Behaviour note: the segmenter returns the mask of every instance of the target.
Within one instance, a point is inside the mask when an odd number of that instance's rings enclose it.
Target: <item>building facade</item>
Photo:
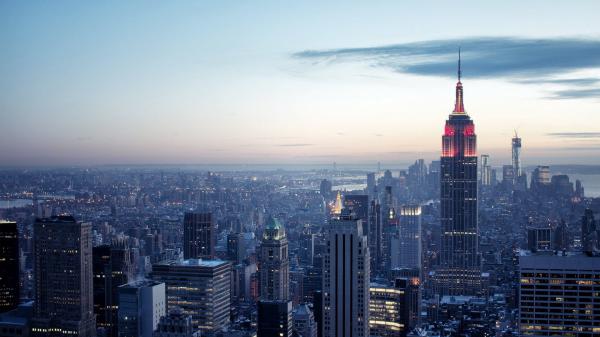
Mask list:
[[[521,336],[596,336],[600,335],[600,273],[600,257],[591,257],[583,254],[571,255],[532,254],[519,257],[520,274],[519,295],[519,328]]]
[[[292,337],[293,326],[292,317],[292,302],[283,300],[262,300],[257,302],[257,312],[258,316],[257,327],[257,337]]]
[[[119,286],[118,289],[119,302],[118,317],[118,337],[152,337],[158,325],[159,321],[166,313],[166,299],[165,284],[149,280],[141,280]]]
[[[195,329],[200,330],[202,334],[215,332],[229,326],[230,304],[231,299],[230,293],[231,264],[227,261],[190,259],[179,262],[166,262],[153,265],[151,276],[153,280],[165,283],[169,308],[180,307],[184,314],[192,315],[192,322]]]
[[[215,225],[212,213],[201,213],[189,212],[184,214],[184,259],[213,259],[215,256]]]
[[[87,337],[96,335],[96,322],[93,310],[92,251],[91,224],[76,221],[72,216],[53,216],[55,217],[36,219],[34,226],[34,258],[35,290],[34,317],[32,321],[32,336],[76,336]]]
[[[370,271],[369,252],[367,238],[363,233],[361,220],[356,219],[349,210],[344,210],[338,219],[332,220],[326,231],[326,241],[327,249],[324,260],[323,291],[323,336],[338,337],[348,336],[365,337],[369,335],[369,279]]]
[[[442,138],[440,211],[441,229],[441,247],[440,266],[436,274],[439,292],[443,295],[468,295],[480,292],[481,276],[480,260],[478,250],[477,179],[477,156],[475,126],[469,115],[465,112],[463,98],[463,88],[460,78],[460,57],[459,60],[459,77],[456,87],[456,98],[454,110],[446,122]]]
[[[6,312],[17,308],[19,304],[20,285],[19,252],[18,231],[16,222],[6,221],[0,220],[0,313]]]
[[[288,243],[284,227],[279,220],[270,217],[267,222],[263,234],[259,252],[260,296],[261,300],[289,300],[289,266]]]
[[[125,240],[115,240],[112,245],[102,245],[93,248],[93,282],[94,304],[94,311],[98,328],[104,328],[107,337],[118,336],[118,287],[128,283],[133,277],[133,266],[131,263],[131,253]]]
[[[421,216],[422,211],[420,206],[401,206],[399,212],[400,219],[396,242],[397,248],[392,250],[395,253],[392,257],[392,268],[414,268],[421,269],[422,252],[421,235],[421,225],[422,221]]]

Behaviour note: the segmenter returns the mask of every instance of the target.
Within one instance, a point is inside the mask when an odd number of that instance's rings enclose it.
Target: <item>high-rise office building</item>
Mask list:
[[[523,174],[522,170],[521,161],[520,154],[521,156],[521,139],[517,134],[515,130],[515,134],[512,140],[512,165],[515,179],[517,179]]]
[[[93,310],[92,253],[91,224],[76,221],[72,216],[56,216],[49,218],[36,219],[34,226],[34,256],[35,292],[34,315],[32,322],[32,336],[71,336],[92,337],[96,335],[96,322]]]
[[[512,188],[515,182],[516,178],[515,172],[514,171],[514,167],[511,165],[503,165],[502,170],[502,184],[507,188]]]
[[[246,253],[245,246],[244,235],[241,233],[232,232],[227,235],[227,259],[234,264],[238,264],[242,262],[245,258]]]
[[[391,286],[378,284],[370,284],[369,316],[370,336],[375,337],[402,336],[406,333],[407,327],[405,312],[406,301],[405,296],[405,290]]]
[[[489,155],[485,154],[484,154],[482,155],[481,156],[481,162],[480,177],[481,185],[485,186],[489,186],[492,185],[492,171],[490,163],[490,159]]]
[[[351,210],[355,214],[358,219],[362,220],[364,233],[366,235],[368,235],[369,225],[369,195],[344,195],[343,208],[347,208]]]
[[[326,200],[330,199],[332,195],[332,183],[328,180],[327,179],[323,179],[320,184],[320,193],[322,197]]]
[[[446,122],[442,142],[441,171],[441,203],[440,207],[441,229],[441,249],[440,266],[436,273],[442,295],[467,295],[474,294],[479,291],[481,276],[480,260],[478,250],[477,181],[477,156],[475,126],[469,115],[465,112],[463,98],[463,87],[461,81],[460,58],[459,56],[458,79],[456,87],[456,99],[454,109]]]
[[[391,246],[393,237],[398,231],[398,223],[394,206],[394,201],[391,186],[386,186],[381,207],[381,224],[382,234],[381,247],[382,251],[381,256],[381,264],[380,268],[387,270],[391,268],[391,257],[394,253]]]
[[[392,260],[392,268],[412,268],[421,269],[421,256],[422,252],[421,241],[421,207],[413,205],[411,206],[404,206],[400,207],[399,214],[400,218],[399,225],[399,229],[397,235],[394,239],[394,246],[397,246],[397,249],[391,249],[395,254],[391,256]]]
[[[258,303],[258,320],[257,337],[277,337],[291,337],[292,329],[292,323],[291,319],[292,311],[292,304],[289,293],[290,283],[289,261],[288,250],[288,243],[284,227],[279,220],[273,217],[269,217],[264,230],[261,243],[259,250],[260,299]]]
[[[19,261],[19,246],[18,231],[16,222],[6,221],[0,220],[0,313],[6,312],[17,308],[19,304],[20,285],[19,274],[20,276]]]
[[[149,280],[141,280],[122,285],[118,287],[119,304],[118,315],[118,333],[119,337],[152,337],[157,327],[160,320],[166,313],[166,299],[165,284]]]
[[[583,254],[559,255],[536,254],[520,256],[519,261],[520,274],[519,299],[519,328],[521,336],[600,336],[600,303],[598,299],[600,295],[600,286],[597,282],[600,278],[600,257],[590,257]]]
[[[550,186],[551,182],[551,175],[549,166],[537,166],[532,173],[531,178],[530,186],[531,190],[536,191],[544,191]]]
[[[377,199],[373,199],[370,204],[369,215],[369,221],[368,244],[370,252],[370,256],[371,272],[375,272],[379,270],[382,262],[382,253],[383,255],[382,246],[382,235],[381,206]]]
[[[595,219],[592,209],[586,209],[581,219],[581,239],[583,248],[583,252],[588,255],[592,255],[597,254],[600,249],[600,227]]]
[[[261,300],[289,300],[289,266],[288,243],[284,227],[278,219],[270,217],[267,222],[263,234],[259,252],[260,294]]]
[[[194,328],[199,330],[203,333],[213,333],[228,326],[230,311],[230,292],[231,264],[225,261],[217,260],[209,260],[190,259],[182,261],[153,264],[151,276],[153,280],[165,283],[169,308],[180,307],[184,313],[192,315],[192,321]]]
[[[366,192],[368,196],[372,199],[376,197],[376,182],[375,173],[370,172],[372,173],[367,173],[367,185]]]
[[[107,337],[116,337],[118,334],[118,287],[129,282],[133,277],[133,266],[130,261],[131,253],[124,238],[115,241],[110,245],[102,245],[93,248],[93,275],[94,311],[98,328],[104,328]]]
[[[257,312],[258,316],[257,325],[257,337],[291,337],[293,332],[292,309],[292,302],[283,300],[261,300],[257,302]]]
[[[334,219],[327,228],[326,232],[327,250],[324,260],[323,291],[323,312],[324,316],[323,329],[323,336],[338,337],[348,336],[365,337],[369,335],[369,251],[366,237],[363,233],[361,220],[356,219],[348,210],[343,210],[339,219]]]
[[[394,283],[394,288],[402,290],[404,293],[404,297],[405,303],[403,307],[403,312],[402,317],[403,322],[407,328],[406,331],[409,331],[415,328],[420,324],[421,304],[421,282],[420,277],[412,276],[410,277],[403,277],[395,278]]]
[[[215,225],[212,213],[195,213],[189,212],[184,214],[184,259],[213,259],[215,256],[214,247],[215,249]]]
[[[300,244],[298,254],[298,259],[300,264],[304,266],[312,266],[315,252],[315,235],[312,231],[310,225],[305,224],[300,235]]]

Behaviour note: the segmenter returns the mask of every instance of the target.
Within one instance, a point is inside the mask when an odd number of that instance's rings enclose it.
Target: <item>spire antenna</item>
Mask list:
[[[458,80],[460,83],[462,73],[461,72],[461,47],[459,47],[458,52]]]

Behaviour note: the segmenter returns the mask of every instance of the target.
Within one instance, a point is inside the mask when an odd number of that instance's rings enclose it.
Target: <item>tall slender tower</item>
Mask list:
[[[288,243],[283,225],[276,219],[270,216],[265,227],[260,248],[259,272],[260,276],[260,300],[257,304],[257,312],[258,316],[257,325],[257,337],[291,337],[292,333],[292,303],[289,299],[289,266]]]
[[[331,337],[342,337],[346,336],[363,337],[369,336],[369,253],[367,241],[367,236],[363,234],[362,221],[347,209],[343,209],[340,218],[332,221],[326,231],[327,249],[324,260],[323,291],[324,336]]]
[[[481,273],[478,249],[477,196],[477,167],[476,138],[474,124],[469,115],[465,112],[463,98],[463,87],[461,81],[460,51],[459,50],[458,73],[458,81],[456,85],[456,98],[454,110],[446,121],[442,144],[441,167],[441,260],[440,267],[437,272],[439,291],[442,295],[467,295],[476,294],[479,290],[481,282]]]
[[[261,300],[289,300],[289,268],[288,243],[283,225],[277,219],[270,217],[264,230],[262,241],[260,248],[260,269],[260,290]]]
[[[516,131],[515,130],[515,134],[512,140],[512,165],[514,173],[515,183],[518,178],[522,175],[522,170],[520,157],[521,151],[521,139],[518,135]]]

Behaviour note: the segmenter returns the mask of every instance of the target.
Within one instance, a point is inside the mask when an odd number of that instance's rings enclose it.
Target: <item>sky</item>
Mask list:
[[[600,1],[501,1],[495,2],[467,1],[206,1],[96,1],[0,1],[0,166],[59,166],[119,164],[250,164],[409,163],[420,157],[430,161],[439,157],[443,125],[453,107],[457,52],[461,48],[466,111],[475,121],[479,153],[487,153],[496,167],[510,161],[510,139],[516,130],[523,139],[523,164],[600,164]]]

